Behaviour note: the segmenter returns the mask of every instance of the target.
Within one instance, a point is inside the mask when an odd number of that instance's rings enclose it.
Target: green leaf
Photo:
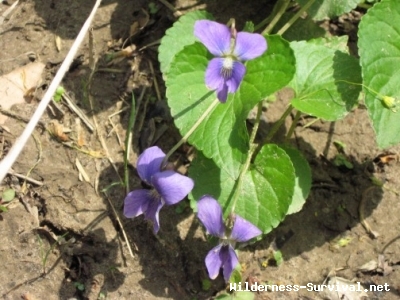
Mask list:
[[[254,23],[250,21],[246,21],[246,22],[242,31],[253,33],[254,31]]]
[[[212,285],[211,281],[208,279],[203,279],[202,282],[202,290],[205,291],[209,291]]]
[[[258,102],[288,84],[294,73],[294,56],[289,44],[279,36],[274,35],[267,37],[269,49],[262,57],[246,62],[246,74],[237,92],[229,95],[226,104],[219,103],[216,107],[189,138],[189,142],[203,152],[205,156],[213,159],[219,167],[224,169],[234,180],[238,177],[240,168],[247,155],[249,141],[245,123],[249,112]],[[214,91],[210,91],[205,87],[204,76],[210,57],[207,50],[200,42],[186,47],[174,58],[166,81],[168,102],[175,124],[184,136],[192,126],[197,121],[216,98]]]
[[[219,295],[214,299],[219,300],[231,300],[233,299],[232,297],[234,296],[225,293],[220,295]]]
[[[289,41],[309,40],[311,39],[325,36],[326,31],[317,24],[308,16],[305,18],[298,18],[295,23],[284,32],[282,37]],[[294,12],[286,12],[281,18],[277,24],[274,28],[273,32],[275,33],[287,23],[295,14]]]
[[[77,289],[80,291],[84,291],[85,290],[85,286],[84,284],[79,282],[75,282],[74,285],[76,288]]]
[[[242,281],[241,268],[240,264],[238,264],[238,265],[233,271],[229,279],[229,283],[235,283],[237,284],[241,282]]]
[[[339,37],[319,38],[313,39],[309,41],[308,42],[315,45],[320,45],[336,50],[349,54],[349,50],[347,45],[348,43],[348,36],[344,35]]]
[[[194,33],[194,23],[198,20],[204,19],[208,19],[212,20],[213,16],[207,12],[198,10],[196,11],[190,12],[180,17],[178,21],[174,23],[172,27],[166,31],[165,35],[162,39],[158,50],[159,54],[158,58],[160,63],[160,68],[163,74],[167,73],[170,67],[172,61],[176,54],[182,50],[185,46],[193,44],[196,40]]]
[[[294,190],[293,199],[288,210],[288,215],[295,213],[301,210],[307,199],[311,188],[312,180],[311,170],[309,165],[307,161],[301,153],[297,149],[287,146],[280,146],[286,153],[290,158],[293,164],[295,171],[295,183]]]
[[[283,256],[281,251],[279,250],[277,251],[273,251],[273,256],[277,266],[280,266],[283,262]]]
[[[15,197],[15,190],[11,189],[6,189],[2,194],[2,199],[4,202],[8,202],[12,201]]]
[[[255,294],[249,291],[239,291],[231,294],[222,294],[216,297],[215,299],[218,300],[253,300],[255,296],[253,295]]]
[[[373,6],[362,19],[359,28],[359,39],[358,43],[363,80],[364,85],[369,88],[364,88],[365,96],[365,102],[376,133],[378,146],[383,149],[396,144],[400,142],[400,117],[399,113],[395,113],[382,102],[384,96],[394,97],[398,101],[400,98],[400,90],[399,86],[400,78],[400,1],[383,1]],[[371,92],[375,90],[377,94]]]
[[[53,97],[53,100],[56,102],[60,102],[63,94],[64,94],[65,90],[62,86],[58,86],[55,93]]]
[[[291,46],[294,50],[297,64],[296,75],[289,85],[294,89],[296,96],[292,101],[292,105],[301,112],[321,118],[325,120],[332,121],[343,118],[357,103],[360,90],[361,74],[360,68],[356,59],[345,52],[341,50],[343,46],[343,39],[318,39],[307,42],[291,42]]]
[[[6,207],[2,205],[0,205],[0,211],[3,212],[7,212],[8,211],[7,207]]]
[[[235,208],[235,213],[248,220],[259,228],[265,233],[269,232],[281,222],[284,218],[292,201],[295,182],[295,171],[292,163],[289,157],[284,150],[273,144],[269,144],[262,147],[254,162],[244,176],[242,187]],[[216,198],[223,208],[225,217],[229,213],[232,206],[232,200],[234,193],[237,188],[237,180],[218,167],[212,160],[205,157],[199,152],[189,170],[189,175],[196,183],[192,192],[190,198],[197,201],[203,195],[208,194]]]
[[[352,169],[354,168],[353,164],[349,161],[345,155],[341,153],[338,153],[335,157],[333,161],[333,164],[338,167],[344,166],[345,167],[348,169]]]
[[[308,10],[308,14],[312,16],[313,19],[318,20],[322,20],[326,18],[330,18],[338,16],[351,11],[352,9],[356,8],[360,0],[316,0],[311,6]],[[311,0],[296,0],[301,6],[305,6],[304,5]]]
[[[233,299],[238,300],[254,300],[255,296],[255,294],[249,291],[239,291],[232,294],[234,295]]]

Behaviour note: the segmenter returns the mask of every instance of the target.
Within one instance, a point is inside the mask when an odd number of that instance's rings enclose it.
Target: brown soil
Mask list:
[[[129,117],[130,91],[139,99],[144,88],[144,95],[139,109],[130,161],[131,189],[142,186],[134,168],[138,154],[149,145],[156,144],[167,152],[180,138],[173,124],[162,96],[164,90],[158,66],[156,48],[150,47],[112,65],[106,65],[105,54],[122,48],[124,42],[139,49],[160,38],[175,19],[174,15],[158,1],[154,1],[160,10],[151,16],[146,26],[129,39],[131,25],[144,20],[143,9],[148,10],[148,1],[104,0],[93,22],[94,49],[100,71],[96,72],[91,83],[90,94],[93,101],[93,110],[88,100],[89,46],[87,40],[82,46],[74,65],[63,81],[63,85],[78,105],[91,117],[97,119],[97,133],[92,133],[82,124],[83,137],[77,134],[74,115],[64,107],[65,115],[60,121],[65,128],[71,128],[68,138],[83,141],[87,150],[105,153],[101,144],[102,138],[109,154],[99,159],[65,146],[47,131],[38,128],[13,167],[15,172],[25,174],[41,158],[29,177],[42,182],[41,186],[29,182],[25,189],[22,180],[10,175],[1,183],[0,190],[11,187],[17,191],[18,196],[0,216],[2,235],[0,256],[3,266],[0,275],[0,294],[6,299],[98,299],[99,293],[107,299],[210,299],[226,287],[221,277],[214,281],[209,289],[203,289],[202,282],[208,278],[203,259],[211,247],[187,202],[179,207],[167,207],[160,212],[161,229],[157,237],[153,234],[152,227],[140,217],[133,220],[124,218],[121,212],[125,191],[121,186],[113,185],[123,174],[123,145]],[[321,284],[329,274],[360,282],[366,287],[370,284],[389,284],[390,292],[368,293],[370,299],[400,299],[400,277],[399,204],[397,188],[400,184],[400,166],[396,161],[383,165],[372,161],[382,153],[377,147],[366,110],[361,106],[343,120],[334,123],[318,122],[303,128],[311,120],[306,117],[298,124],[292,143],[304,153],[312,169],[313,185],[308,201],[301,212],[288,216],[281,225],[261,241],[242,250],[240,256],[244,271],[243,278],[274,284]],[[39,99],[54,75],[91,9],[95,1],[24,0],[19,3],[8,20],[0,28],[0,76],[34,60],[46,63],[46,74],[41,88],[36,95]],[[208,1],[177,1],[173,4],[182,11],[205,8],[223,22],[234,16],[240,26],[246,20],[260,21],[271,8],[270,1]],[[24,123],[10,117],[0,130],[0,153],[5,154],[23,130]],[[320,299],[323,294],[302,290],[298,292],[262,293],[255,295],[259,299]],[[263,129],[267,130],[283,111],[291,91],[282,91],[268,110]],[[334,144],[335,140],[346,144],[343,155],[354,165],[352,169],[335,164],[335,158],[339,153]],[[190,146],[180,149],[172,158],[182,172],[186,171]],[[15,106],[12,111],[28,119],[37,105],[35,101]],[[282,251],[284,262],[278,266],[269,261],[272,243]],[[115,207],[127,234],[134,256],[130,255],[119,224],[110,204]],[[367,233],[360,220],[360,208],[366,221],[378,237],[373,237]],[[364,273],[360,269],[365,263],[379,260],[379,267]],[[78,158],[90,180],[80,180],[76,164]],[[371,175],[385,182],[384,188],[371,188]],[[46,124],[56,118],[50,110],[41,119]],[[153,78],[157,79],[161,96],[158,100]],[[0,14],[10,6],[0,3]],[[61,49],[57,50],[55,39],[61,40]],[[400,148],[389,149],[395,154]],[[288,117],[286,129],[291,125]]]

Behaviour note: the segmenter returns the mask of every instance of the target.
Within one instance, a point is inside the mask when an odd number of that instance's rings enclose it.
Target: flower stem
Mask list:
[[[258,128],[260,123],[260,119],[262,111],[262,101],[258,103],[257,112],[255,123],[253,128],[251,134],[249,142],[250,147],[248,153],[245,163],[243,165],[239,175],[234,195],[233,194],[232,206],[230,212],[233,213],[235,209],[237,201],[239,197],[241,188],[243,184],[244,176],[248,169],[252,160],[253,155],[255,150],[257,149],[257,145],[254,142]]]
[[[300,110],[299,112],[298,110],[295,116],[293,121],[292,122],[291,127],[290,127],[288,132],[285,138],[285,143],[287,143],[290,138],[291,137],[298,122],[300,118],[301,114]]]
[[[284,122],[286,118],[291,112],[293,110],[293,106],[291,105],[289,105],[285,112],[284,112],[280,118],[274,125],[269,132],[267,136],[262,143],[259,144],[253,155],[255,158],[261,149],[263,147],[262,146],[266,144],[271,141],[271,140],[281,126]]]
[[[291,19],[276,33],[279,35],[281,35],[294,24],[297,20],[315,1],[316,0],[309,0]]]
[[[262,31],[262,34],[269,34],[280,19],[285,12],[290,2],[290,0],[279,0],[274,7],[273,11],[269,17],[265,19],[259,24],[255,27],[255,30],[257,30],[264,25],[269,22],[268,26]],[[274,18],[270,21],[271,16]]]
[[[185,143],[190,136],[197,128],[208,115],[209,115],[219,102],[220,101],[216,98],[201,116],[195,123],[190,130],[186,133],[184,137],[182,137],[180,141],[168,152],[161,164],[162,168],[164,168],[167,162],[169,157],[184,143]]]
[[[133,129],[136,118],[136,110],[134,93],[132,93],[131,105],[131,109],[128,123],[128,127],[125,142],[124,164],[124,182],[126,190],[126,194],[128,194],[130,190],[129,187],[129,178],[128,165],[129,155],[132,143]]]

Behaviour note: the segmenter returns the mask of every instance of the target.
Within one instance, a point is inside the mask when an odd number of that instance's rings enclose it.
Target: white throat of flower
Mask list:
[[[227,79],[231,78],[234,64],[234,58],[231,56],[227,56],[223,58],[222,68],[221,71],[221,75],[226,79]]]

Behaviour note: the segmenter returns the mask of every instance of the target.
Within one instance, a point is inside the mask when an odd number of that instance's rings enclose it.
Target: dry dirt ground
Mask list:
[[[124,218],[121,214],[125,189],[115,184],[123,174],[123,144],[128,123],[130,94],[132,90],[140,101],[130,161],[131,188],[139,188],[141,184],[134,168],[138,154],[146,147],[155,143],[166,151],[180,138],[169,116],[163,97],[164,88],[158,67],[156,47],[149,46],[111,65],[105,59],[106,53],[113,53],[128,45],[140,49],[159,39],[175,19],[173,13],[159,2],[153,1],[158,11],[146,18],[150,1],[104,0],[93,22],[94,51],[97,58],[97,70],[89,87],[89,42],[85,41],[73,66],[63,80],[63,85],[73,99],[90,118],[97,121],[97,132],[90,132],[84,125],[76,126],[75,116],[63,105],[64,117],[49,111],[41,118],[45,125],[56,119],[72,132],[56,137],[50,135],[48,130],[38,128],[13,167],[16,173],[25,174],[39,161],[29,176],[42,184],[29,183],[25,188],[23,180],[9,174],[0,186],[0,191],[10,187],[16,190],[18,197],[0,215],[1,242],[0,247],[0,294],[5,299],[209,299],[226,287],[221,278],[211,282],[210,288],[204,288],[201,283],[208,277],[203,260],[211,245],[207,243],[200,225],[187,204],[163,209],[160,216],[161,230],[155,237],[151,226],[140,217],[133,220]],[[400,165],[396,162],[398,147],[390,150],[395,160],[388,164],[379,163],[375,158],[384,153],[377,148],[366,110],[361,106],[344,119],[335,123],[317,122],[308,127],[304,127],[311,119],[304,118],[298,124],[292,144],[303,152],[312,169],[313,186],[308,201],[301,212],[287,217],[282,224],[261,241],[242,250],[240,256],[244,271],[243,278],[271,284],[321,284],[329,276],[338,276],[360,282],[365,288],[372,284],[388,284],[391,291],[368,293],[369,299],[400,299],[400,229],[398,190],[400,183]],[[95,1],[24,0],[18,4],[10,17],[0,26],[0,76],[36,60],[46,64],[42,85],[31,102],[13,106],[12,112],[29,119],[41,96],[54,75],[92,7]],[[171,3],[183,11],[205,8],[223,22],[234,16],[242,25],[244,20],[260,21],[271,8],[269,1],[209,1],[199,3],[183,1]],[[4,156],[23,130],[25,123],[9,117],[0,129],[0,156]],[[320,299],[323,294],[303,290],[299,292],[259,293],[257,299]],[[277,119],[282,112],[289,93],[284,90],[266,112],[269,122]],[[184,173],[189,163],[190,146],[184,146],[171,158]],[[270,259],[271,243],[282,252],[284,262],[277,267]],[[111,204],[122,222],[133,252],[131,256]],[[78,159],[88,176],[88,181],[80,179],[76,163]],[[63,145],[61,140],[78,143],[87,153]],[[370,179],[373,175],[384,182],[384,188],[374,188]],[[353,167],[340,166],[335,159],[340,153]],[[0,15],[14,2],[4,0],[0,7]],[[336,141],[346,144],[342,153],[334,146]],[[376,236],[367,233],[362,222],[367,222]],[[137,31],[132,27],[147,22],[142,30]],[[360,268],[370,261],[370,268]],[[269,124],[264,122],[264,130],[268,130]],[[292,118],[288,116],[286,129]]]

